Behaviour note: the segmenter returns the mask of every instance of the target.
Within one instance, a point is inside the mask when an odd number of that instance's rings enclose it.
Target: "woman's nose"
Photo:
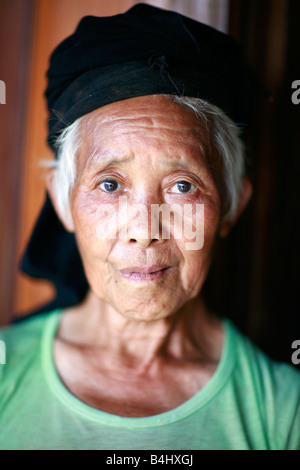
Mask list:
[[[159,239],[153,238],[147,238],[138,237],[134,238],[130,238],[128,241],[131,243],[137,243],[135,244],[142,246],[140,247],[146,248],[155,243],[159,243]]]
[[[122,221],[120,233],[120,238],[129,243],[135,243],[144,248],[146,248],[152,244],[162,243],[161,230],[160,223],[153,220],[153,214],[151,214],[151,204],[144,204],[140,203],[138,204],[128,205],[127,212],[120,213],[120,217]]]

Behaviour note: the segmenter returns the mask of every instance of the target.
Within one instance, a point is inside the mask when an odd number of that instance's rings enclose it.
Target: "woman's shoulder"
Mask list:
[[[243,334],[231,321],[226,320],[228,331],[229,329],[229,335],[232,342],[232,347],[234,347],[238,362],[241,365],[251,367],[252,373],[259,373],[258,379],[268,375],[272,376],[275,381],[281,377],[291,378],[300,384],[300,370],[295,367],[292,363],[292,356],[293,350],[291,350],[291,363],[276,360],[269,355],[264,351],[250,338]]]
[[[40,336],[44,326],[47,320],[51,316],[57,312],[50,312],[37,315],[33,315],[28,317],[24,317],[17,318],[14,322],[0,328],[0,340],[4,342],[8,348],[9,347],[13,346],[13,351],[16,352],[20,349],[27,348],[28,346],[28,342],[35,342]]]
[[[53,317],[57,315],[57,310],[53,312],[22,318],[4,327],[0,328],[0,345],[1,349],[0,366],[0,391],[7,381],[11,381],[12,377],[16,376],[20,371],[24,370],[25,365],[32,364],[37,357],[42,343],[42,338],[45,327],[48,321]]]
[[[300,370],[295,367],[292,363],[292,349],[291,352],[291,363],[276,360],[269,355],[258,346],[249,338],[238,329],[231,321],[227,321],[227,327],[229,331],[229,340],[231,352],[235,355],[236,369],[240,375],[240,379],[255,382],[257,386],[266,391],[276,390],[281,391],[285,391],[289,386],[293,384],[293,389],[300,399]]]
[[[258,409],[261,420],[264,422],[269,434],[276,443],[278,448],[300,448],[300,372],[292,363],[282,362],[276,360],[268,355],[251,340],[244,335],[234,326],[230,323],[231,346],[234,351],[236,365],[234,373],[234,379],[236,386],[242,393],[244,398],[247,402],[247,406],[250,410]]]

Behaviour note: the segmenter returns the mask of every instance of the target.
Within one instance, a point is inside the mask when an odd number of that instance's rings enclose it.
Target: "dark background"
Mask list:
[[[229,32],[239,39],[246,62],[254,68],[257,75],[266,85],[272,96],[272,101],[256,99],[253,124],[248,140],[249,174],[254,186],[254,193],[249,206],[227,240],[221,244],[207,287],[208,297],[212,306],[219,312],[229,317],[264,350],[275,359],[291,362],[291,345],[294,339],[300,339],[299,276],[300,253],[299,244],[300,215],[299,210],[300,144],[300,105],[294,105],[291,100],[293,81],[300,79],[300,2],[296,0],[279,1],[267,0],[232,0]],[[217,298],[213,292],[218,292]]]

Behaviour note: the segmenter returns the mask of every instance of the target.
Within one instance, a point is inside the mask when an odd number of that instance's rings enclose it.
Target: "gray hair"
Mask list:
[[[201,99],[181,96],[175,96],[165,95],[180,105],[192,109],[201,120],[207,123],[208,129],[211,129],[213,143],[215,144],[222,166],[222,181],[218,183],[222,193],[222,206],[226,209],[223,215],[223,220],[231,220],[235,213],[239,200],[239,195],[242,178],[245,172],[245,153],[243,144],[240,138],[240,129],[226,114],[217,107]],[[58,138],[55,145],[57,152],[57,161],[52,163],[57,169],[54,176],[53,187],[56,194],[58,206],[62,214],[66,213],[69,207],[69,199],[70,193],[75,183],[76,175],[76,160],[75,158],[80,146],[81,140],[80,130],[83,117],[81,117],[63,131]]]

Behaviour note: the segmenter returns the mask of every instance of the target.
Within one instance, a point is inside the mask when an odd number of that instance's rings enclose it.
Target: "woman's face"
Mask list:
[[[213,152],[206,130],[192,111],[184,108],[163,96],[145,96],[117,102],[101,108],[85,116],[82,122],[81,133],[82,144],[77,159],[77,178],[70,197],[71,216],[64,222],[69,230],[74,231],[88,281],[93,292],[99,299],[103,299],[118,312],[128,318],[149,321],[166,317],[197,295],[201,289],[210,265],[212,250],[220,225],[221,202],[215,182],[208,168],[207,156]],[[171,206],[175,211],[168,221],[168,210]],[[159,206],[164,212],[159,217],[157,210]]]

